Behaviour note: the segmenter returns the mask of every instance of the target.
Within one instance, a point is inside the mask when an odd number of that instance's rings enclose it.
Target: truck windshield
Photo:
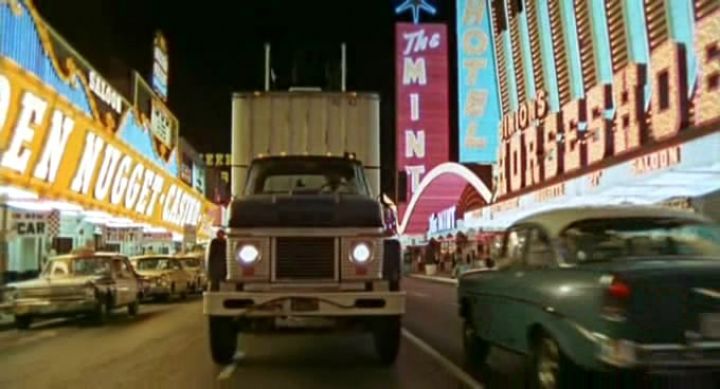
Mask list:
[[[276,158],[254,162],[250,170],[246,187],[245,195],[274,194],[288,194],[292,195],[313,194],[353,194],[368,195],[368,191],[361,165],[351,161],[337,158],[321,158],[311,159],[291,157],[287,158]]]

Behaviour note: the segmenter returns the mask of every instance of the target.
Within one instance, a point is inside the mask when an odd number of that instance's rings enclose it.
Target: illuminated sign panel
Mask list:
[[[449,132],[447,39],[447,27],[443,24],[421,24],[397,23],[396,28],[396,96],[397,166],[400,171],[407,174],[407,187],[398,189],[405,192],[408,199],[412,197],[424,174],[439,164],[449,160]],[[412,230],[424,230],[426,222],[420,218]]]
[[[44,85],[39,85],[21,69],[3,61],[0,66],[0,112],[6,113],[0,117],[3,138],[7,140],[0,149],[0,177],[6,182],[33,184],[41,192],[129,216],[142,220],[179,227],[187,223],[199,223],[203,205],[200,198],[175,182],[174,177],[155,167],[144,158],[103,130],[97,123],[81,114],[71,106],[56,98],[53,90]]]
[[[457,212],[455,206],[449,208],[433,214],[428,218],[428,235],[433,235],[438,233],[449,232],[454,231],[456,227],[457,217]]]
[[[66,200],[90,208],[181,231],[183,224],[200,224],[207,210],[204,200],[165,168],[151,149],[153,137],[149,133],[147,120],[140,119],[136,109],[123,103],[121,115],[113,116],[117,103],[117,96],[98,76],[72,64],[85,62],[68,57],[60,62],[48,48],[55,44],[34,10],[25,2],[0,3],[0,19],[3,23],[0,33],[0,182],[33,189],[45,198]],[[135,145],[146,145],[148,149],[137,149]]]
[[[588,11],[583,3],[567,4],[561,10],[557,6],[507,10],[508,26],[523,24],[526,17],[531,27],[528,31],[540,31],[548,33],[527,35],[531,48],[542,47],[535,55],[522,57],[529,69],[548,69],[547,63],[566,64],[578,40],[582,40],[587,55],[581,55],[569,82],[565,73],[560,70],[525,72],[523,85],[529,85],[527,77],[534,78],[534,85],[546,85],[532,94],[519,95],[517,107],[506,107],[499,133],[501,139],[497,196],[503,198],[577,175],[581,172],[634,159],[634,171],[639,174],[659,166],[671,166],[680,162],[681,155],[672,148],[654,156],[654,151],[720,130],[720,4],[698,0],[679,11],[675,2],[665,2],[660,8],[647,2],[629,2],[627,6],[618,6],[619,0],[607,0],[608,8],[593,7]],[[576,20],[584,26],[592,26],[593,34],[585,34],[556,21],[561,19]],[[506,57],[521,48],[511,42],[505,52]],[[506,74],[500,86],[521,76]],[[610,17],[607,10],[622,13],[622,18]],[[527,34],[527,29],[518,28],[513,34]],[[554,15],[549,25],[544,11]],[[495,36],[507,34],[507,30],[497,29]],[[546,38],[551,40],[551,46],[542,41]],[[559,97],[559,104],[555,109],[555,99]],[[720,152],[714,152],[720,162]]]
[[[498,139],[498,126],[501,114],[499,93],[497,83],[495,52],[492,30],[489,0],[458,0],[457,25],[458,51],[459,137],[459,158],[461,162],[492,163],[497,161]]]
[[[160,97],[163,101],[167,101],[168,91],[168,70],[169,66],[168,55],[167,42],[164,36],[161,32],[157,32],[154,40],[153,49],[153,68],[151,81],[153,89]]]
[[[171,149],[175,147],[174,132],[170,113],[166,106],[162,102],[157,99],[151,99],[151,114],[150,127],[153,134],[162,144]]]

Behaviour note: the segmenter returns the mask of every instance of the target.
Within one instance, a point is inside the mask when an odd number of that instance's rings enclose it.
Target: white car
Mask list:
[[[144,288],[144,296],[166,300],[172,297],[179,297],[184,300],[192,289],[194,280],[192,275],[185,270],[180,259],[167,255],[146,255],[144,256],[134,257],[130,260],[136,272],[143,278]]]
[[[10,284],[4,294],[6,311],[14,316],[16,325],[20,330],[29,328],[33,320],[40,317],[64,317],[82,314],[89,314],[99,322],[104,322],[112,311],[125,306],[131,316],[137,315],[139,309],[140,289],[140,281],[132,270],[127,257],[117,253],[105,253],[84,251],[72,254],[55,257],[48,261],[39,278]]]

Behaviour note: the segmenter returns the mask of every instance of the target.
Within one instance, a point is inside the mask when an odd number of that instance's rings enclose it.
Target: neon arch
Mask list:
[[[490,203],[492,196],[491,191],[479,177],[472,171],[463,165],[452,162],[447,162],[439,165],[434,168],[424,176],[405,210],[401,223],[398,227],[398,233],[403,234],[409,222],[415,208],[422,195],[432,182],[440,176],[446,174],[450,174],[458,176],[462,178],[475,189],[486,202]]]

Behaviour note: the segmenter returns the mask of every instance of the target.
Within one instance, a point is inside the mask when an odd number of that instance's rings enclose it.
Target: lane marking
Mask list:
[[[468,387],[474,389],[484,389],[483,385],[478,382],[461,368],[456,365],[451,361],[441,354],[431,346],[405,328],[402,328],[402,336],[408,340],[421,350],[427,354],[437,362],[452,375]]]
[[[242,351],[238,350],[233,358],[234,360],[233,364],[228,365],[221,371],[217,377],[217,381],[222,381],[227,379],[231,377],[236,369],[239,361],[245,357],[245,355]]]

